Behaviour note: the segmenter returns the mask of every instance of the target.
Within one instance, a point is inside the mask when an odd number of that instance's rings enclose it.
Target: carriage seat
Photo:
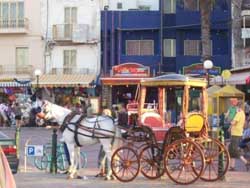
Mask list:
[[[196,113],[189,113],[187,117],[185,127],[185,131],[188,133],[201,132],[202,129],[204,125],[204,118],[202,114],[198,112],[194,112]]]
[[[161,116],[159,116],[161,115],[155,112],[146,112],[142,114],[141,119],[141,124],[144,125],[151,127],[163,127],[163,120]]]

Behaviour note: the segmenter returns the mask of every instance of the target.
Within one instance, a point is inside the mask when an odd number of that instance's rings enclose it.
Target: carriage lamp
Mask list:
[[[209,70],[213,68],[213,62],[210,60],[205,60],[203,64],[203,68],[205,69],[206,77],[208,83],[208,87],[210,85],[209,82],[210,81],[209,74]]]
[[[42,73],[40,69],[36,69],[34,73],[36,77],[36,81],[37,81],[36,86],[37,90],[39,87],[39,77],[40,77]]]

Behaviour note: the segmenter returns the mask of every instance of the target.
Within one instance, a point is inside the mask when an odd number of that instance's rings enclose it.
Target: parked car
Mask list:
[[[17,150],[16,143],[15,139],[12,139],[10,138],[2,132],[0,130],[0,146],[2,149],[4,153],[7,158],[8,161],[13,174],[17,173],[19,162],[19,160],[17,156]]]
[[[13,173],[11,171],[7,158],[2,149],[0,145],[0,187],[3,188],[16,188],[16,185],[14,177],[13,178]]]

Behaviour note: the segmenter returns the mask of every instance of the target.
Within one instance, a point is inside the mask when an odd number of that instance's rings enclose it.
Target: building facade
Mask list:
[[[130,72],[125,75],[114,75],[114,67],[132,63],[142,65],[137,70],[142,68],[150,70],[148,76],[154,76],[158,74],[173,72],[188,74],[204,74],[203,63],[201,59],[201,26],[199,6],[199,0],[161,0],[157,1],[153,0],[141,0],[129,1],[115,0],[113,1],[106,1],[102,4],[103,10],[101,16],[102,60],[101,58],[102,68],[102,73],[103,93],[112,93],[112,95],[106,94],[109,97],[103,102],[109,105],[118,102],[127,102],[127,100],[120,100],[116,98],[117,93],[130,93],[133,98],[136,94],[136,86],[145,75],[139,76]],[[231,5],[229,1],[216,1],[216,4],[211,7],[212,11],[211,18],[211,44],[212,46],[211,55],[214,66],[210,71],[210,74],[219,75],[223,69],[231,68],[231,27],[230,23],[231,17]],[[128,81],[124,84],[118,79],[125,76]],[[128,64],[125,70],[130,68]],[[137,77],[136,82],[134,77]]]
[[[1,59],[0,66],[0,76],[1,82],[0,87],[18,87],[23,85],[20,84],[23,80],[28,81],[32,80],[34,75],[34,69],[37,68],[43,69],[43,55],[44,44],[41,38],[42,35],[41,28],[40,1],[31,0],[5,0],[0,2],[0,55]],[[18,80],[21,82],[16,82],[13,80]]]
[[[57,88],[66,88],[71,89],[78,88],[88,88],[90,83],[96,78],[100,71],[100,4],[98,0],[54,0],[52,1],[42,0],[41,15],[42,13],[42,28],[43,38],[45,45],[43,53],[45,59],[44,64],[44,74],[40,76],[39,87],[56,88],[60,94],[61,90]],[[69,94],[72,91],[68,91]]]

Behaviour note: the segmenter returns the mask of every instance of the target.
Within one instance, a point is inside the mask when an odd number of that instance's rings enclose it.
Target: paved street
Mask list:
[[[132,182],[128,183],[122,183],[118,181],[104,181],[103,179],[93,177],[98,173],[97,166],[97,156],[99,148],[98,145],[81,148],[87,153],[88,157],[88,165],[87,169],[83,169],[80,171],[80,175],[85,175],[89,178],[86,180],[67,180],[66,175],[62,174],[58,174],[54,175],[44,171],[40,171],[34,167],[32,158],[28,158],[27,172],[24,172],[24,146],[28,139],[30,139],[30,144],[44,144],[50,142],[51,138],[52,130],[43,128],[25,128],[27,127],[21,129],[21,133],[20,171],[15,176],[16,182],[18,188],[49,188],[53,187],[68,188],[81,188],[88,187],[95,188],[100,187],[104,188],[117,187],[124,187],[137,188],[141,187],[146,188],[150,188],[167,187],[183,187],[183,186],[175,184],[165,176],[159,180],[148,180],[141,176],[141,175]],[[236,188],[245,188],[249,187],[250,181],[250,172],[246,172],[242,164],[238,160],[237,165],[238,172],[228,172],[226,177],[226,181],[219,181],[211,183],[204,182],[200,180],[193,184],[185,187],[193,187],[201,188],[199,187],[210,188],[231,188],[229,187]],[[13,136],[15,131],[14,129],[1,128],[0,131],[2,131],[9,136]],[[60,139],[60,135],[58,135],[58,140]]]

